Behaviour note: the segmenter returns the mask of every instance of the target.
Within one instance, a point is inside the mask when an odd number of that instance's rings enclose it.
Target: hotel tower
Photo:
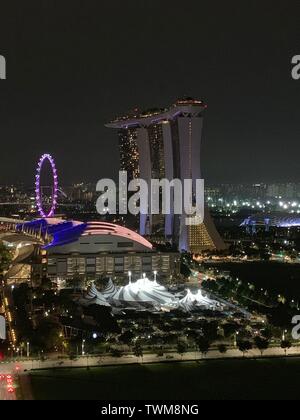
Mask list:
[[[171,108],[163,109],[152,109],[145,112],[133,111],[128,115],[119,117],[105,126],[118,130],[119,136],[120,158],[120,169],[127,171],[129,180],[139,177],[147,182],[149,187],[152,179],[166,179],[170,180],[177,179],[183,180],[188,179],[196,180],[201,178],[200,153],[203,122],[203,117],[206,105],[201,101],[190,98],[179,99]],[[171,211],[169,215],[162,215],[140,214],[140,234],[154,238],[163,237],[167,241],[177,245],[180,251],[185,251],[193,253],[199,253],[204,250],[218,250],[226,248],[214,225],[207,208],[205,208],[204,223],[190,226],[185,224],[185,216],[178,215]]]

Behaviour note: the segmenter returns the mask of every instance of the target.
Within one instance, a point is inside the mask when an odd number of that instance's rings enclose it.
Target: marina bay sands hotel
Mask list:
[[[136,109],[127,115],[119,117],[105,126],[118,130],[119,136],[120,158],[120,169],[128,172],[128,180],[138,178],[144,179],[150,185],[151,179],[180,179],[183,183],[183,179],[201,179],[200,153],[203,122],[203,117],[206,106],[202,101],[191,98],[178,99],[169,109],[152,109],[142,113]],[[140,214],[140,235],[154,237],[162,236],[165,240],[177,245],[180,251],[185,251],[198,254],[204,250],[220,250],[226,248],[215,227],[206,207],[203,224],[187,226],[184,217],[175,214],[163,215]]]

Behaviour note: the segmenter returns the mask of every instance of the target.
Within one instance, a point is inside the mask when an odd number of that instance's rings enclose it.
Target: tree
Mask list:
[[[41,284],[41,288],[44,290],[51,290],[52,288],[52,284],[51,280],[47,277],[43,277],[42,280]]]
[[[2,278],[4,274],[9,268],[12,260],[12,256],[9,250],[3,243],[4,242],[0,242],[0,279]]]
[[[38,347],[47,351],[52,351],[56,349],[61,349],[63,345],[64,338],[63,337],[62,328],[60,324],[52,320],[43,319],[40,323],[35,331],[35,337],[36,343]]]
[[[262,356],[263,354],[263,352],[268,349],[269,345],[269,341],[266,339],[259,336],[258,336],[256,337],[255,338],[255,346],[260,350],[261,354]]]
[[[84,309],[84,315],[92,316],[97,324],[99,330],[103,333],[120,333],[120,329],[115,318],[112,315],[112,311],[111,307],[109,307],[93,304]]]
[[[163,357],[164,355],[163,349],[162,348],[158,350],[157,353],[157,357]]]
[[[270,261],[271,257],[271,256],[270,252],[268,252],[264,250],[260,252],[260,258],[265,261]]]
[[[112,349],[111,350],[111,356],[116,358],[120,358],[122,357],[123,353],[120,349],[114,348]]]
[[[291,315],[289,305],[280,303],[280,304],[270,310],[269,319],[270,324],[273,326],[283,328],[285,329],[289,324],[290,326]]]
[[[265,340],[270,340],[275,336],[275,332],[276,328],[272,326],[268,325],[261,331],[262,338],[267,339]],[[280,330],[279,330],[280,332],[282,331]]]
[[[82,283],[82,279],[78,273],[75,273],[73,277],[67,280],[67,286],[74,289],[72,290],[75,292],[76,289],[80,288]]]
[[[187,345],[184,341],[180,340],[177,343],[177,353],[182,356],[180,357],[183,358],[183,354],[187,351]]]
[[[253,348],[251,347],[253,347],[251,342],[246,340],[245,341],[241,341],[237,343],[239,351],[240,350],[243,354],[243,358],[247,352]]]
[[[232,322],[228,322],[223,326],[224,330],[224,333],[226,338],[230,338],[238,331],[239,327],[236,323]]]
[[[126,330],[126,331],[122,333],[119,337],[119,341],[129,346],[132,344],[132,341],[135,335],[134,334],[131,330]]]
[[[204,336],[200,336],[196,341],[196,343],[197,347],[202,355],[203,358],[207,353],[209,351],[210,345],[211,344],[209,340],[205,337]]]
[[[291,342],[287,340],[282,340],[281,344],[281,348],[285,351],[285,355],[287,355],[287,350],[291,348],[292,346]]]
[[[187,278],[191,275],[191,271],[187,264],[186,264],[182,262],[181,265],[180,269],[180,273],[186,278]]]
[[[138,342],[134,345],[133,350],[133,354],[138,358],[142,358],[142,363],[143,361],[143,355],[144,357],[142,346]]]
[[[207,323],[203,326],[203,333],[205,337],[206,337],[208,341],[212,342],[218,339],[218,322],[216,321],[212,321]]]
[[[220,353],[224,355],[225,353],[226,355],[227,350],[227,346],[224,344],[220,344],[219,346],[218,344],[218,349]]]

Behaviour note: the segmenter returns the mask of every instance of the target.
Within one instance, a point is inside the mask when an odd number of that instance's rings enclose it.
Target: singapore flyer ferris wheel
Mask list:
[[[35,190],[36,200],[36,205],[39,213],[42,218],[49,218],[54,216],[57,205],[58,191],[58,179],[56,166],[53,157],[49,154],[43,154],[39,160],[36,172]],[[51,170],[51,178],[52,178],[50,187],[47,187],[50,189],[50,193],[48,197],[44,196],[44,187],[41,180],[43,171],[46,170],[46,164],[49,163]]]

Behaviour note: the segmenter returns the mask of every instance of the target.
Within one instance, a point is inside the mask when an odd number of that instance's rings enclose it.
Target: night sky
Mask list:
[[[104,128],[105,122],[135,106],[143,108],[167,106],[183,95],[193,96],[206,101],[208,105],[205,121],[202,151],[203,174],[207,183],[274,181],[299,181],[300,131],[300,82],[291,78],[291,58],[300,52],[300,2],[288,0],[279,2],[265,0],[237,1],[114,0],[58,1],[42,0],[12,1],[0,2],[0,53],[7,58],[7,80],[0,80],[0,185],[18,181],[32,183],[36,162],[42,152],[50,152],[56,159],[62,184],[80,181],[95,181],[102,177],[114,177],[118,169],[118,145],[116,132]]]

